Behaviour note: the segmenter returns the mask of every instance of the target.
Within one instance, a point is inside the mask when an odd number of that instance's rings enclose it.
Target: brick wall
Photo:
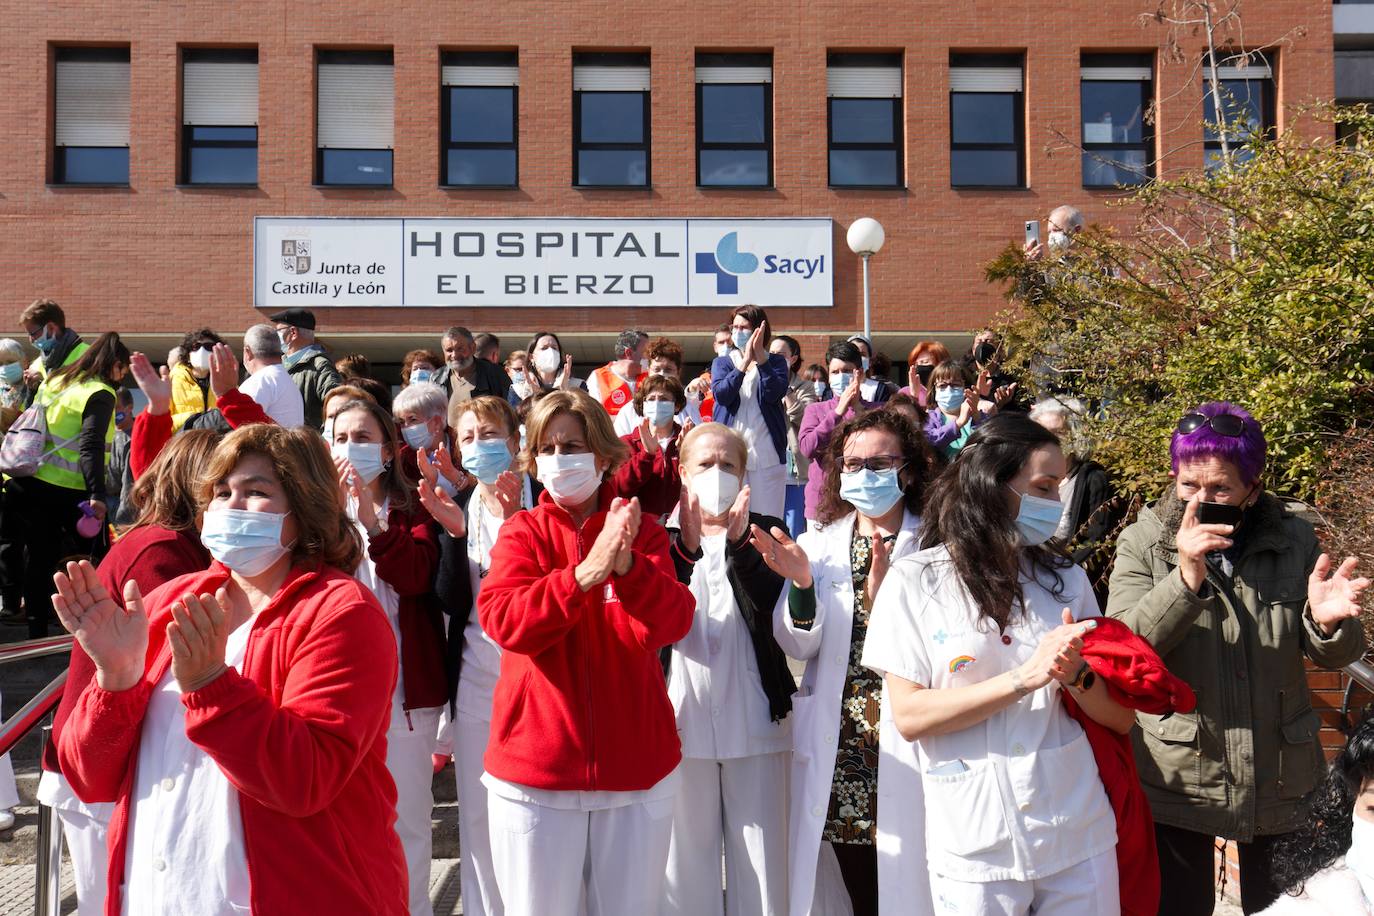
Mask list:
[[[0,232],[4,243],[0,293],[11,316],[38,294],[51,295],[69,307],[74,327],[177,332],[203,323],[234,331],[251,324],[251,222],[253,215],[752,216],[831,216],[837,221],[836,306],[832,309],[781,309],[776,328],[816,339],[859,326],[862,294],[858,264],[844,246],[843,227],[863,214],[887,227],[888,245],[873,261],[874,327],[887,332],[956,332],[975,327],[1001,306],[1000,295],[981,280],[981,266],[1021,233],[1021,222],[1066,201],[1082,205],[1092,219],[1124,223],[1128,214],[1108,207],[1114,194],[1082,191],[1078,154],[1055,146],[1054,131],[1078,136],[1078,63],[1081,50],[1158,50],[1166,33],[1137,19],[1156,5],[1146,0],[1081,2],[851,3],[833,2],[641,4],[576,0],[560,3],[321,2],[312,4],[188,2],[4,4],[0,37]],[[131,187],[125,191],[45,187],[51,160],[51,59],[55,45],[123,42],[131,45]],[[388,47],[394,49],[396,98],[395,187],[384,192],[313,188],[314,50],[323,47]],[[521,188],[507,191],[445,190],[438,187],[439,62],[441,49],[515,47],[520,53]],[[259,188],[248,190],[177,189],[180,46],[257,46],[260,64]],[[652,58],[653,189],[645,191],[578,190],[571,187],[571,61],[573,50],[648,49]],[[695,187],[693,65],[696,50],[769,50],[774,54],[775,190],[702,190]],[[825,59],[832,49],[899,50],[905,53],[906,190],[844,191],[826,188]],[[948,180],[948,55],[951,50],[1024,50],[1026,54],[1028,190],[953,190]],[[389,312],[334,309],[320,318],[333,331],[431,329],[459,322],[500,333],[546,325],[574,333],[641,324],[656,330],[699,331],[721,320],[716,309],[505,310],[415,309]],[[1290,106],[1332,94],[1331,5],[1323,0],[1276,0],[1245,7],[1247,42],[1263,48],[1300,27],[1306,35],[1280,51],[1279,104]],[[1162,63],[1157,83],[1166,171],[1197,166],[1201,162],[1199,90],[1185,84],[1191,65]],[[1186,37],[1183,51],[1190,62],[1200,55],[1196,37]]]

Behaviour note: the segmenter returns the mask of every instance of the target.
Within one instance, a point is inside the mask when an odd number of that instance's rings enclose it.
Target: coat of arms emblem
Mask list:
[[[288,273],[295,274],[305,274],[309,272],[311,261],[311,242],[307,239],[284,239],[281,243],[282,268]]]

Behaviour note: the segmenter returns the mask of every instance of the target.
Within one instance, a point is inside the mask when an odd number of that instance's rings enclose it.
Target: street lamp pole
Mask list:
[[[872,253],[864,253],[862,257],[863,273],[863,331],[865,339],[872,340],[871,329],[871,317],[869,271],[869,261]]]
[[[885,240],[885,233],[882,226],[874,219],[865,217],[853,222],[847,232],[847,242],[852,252],[860,256],[863,264],[863,316],[864,336],[867,340],[872,341],[869,272],[869,259],[882,248]]]

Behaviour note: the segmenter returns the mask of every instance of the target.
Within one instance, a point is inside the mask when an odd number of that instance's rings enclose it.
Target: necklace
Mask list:
[[[480,491],[473,493],[472,499],[477,503],[476,507],[472,512],[472,522],[470,529],[477,555],[478,579],[485,579],[489,572],[489,566],[490,560],[489,547],[486,543],[485,518],[489,513]],[[524,489],[522,476],[521,496],[520,500],[521,509],[525,509]]]

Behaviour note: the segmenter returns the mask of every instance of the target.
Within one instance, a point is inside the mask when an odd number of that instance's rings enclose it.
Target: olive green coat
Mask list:
[[[1230,578],[1212,562],[1201,595],[1190,592],[1181,581],[1175,538],[1184,505],[1172,495],[1144,510],[1119,539],[1106,614],[1120,619],[1153,645],[1171,671],[1192,686],[1199,701],[1196,712],[1162,717],[1141,713],[1132,738],[1139,772],[1156,822],[1242,841],[1291,830],[1300,814],[1301,801],[1319,782],[1326,768],[1318,740],[1320,722],[1312,706],[1304,670],[1304,654],[1324,668],[1338,668],[1360,658],[1365,648],[1359,620],[1345,620],[1329,638],[1323,635],[1306,612],[1307,581],[1320,551],[1313,528],[1266,493],[1247,514],[1240,555]]]

